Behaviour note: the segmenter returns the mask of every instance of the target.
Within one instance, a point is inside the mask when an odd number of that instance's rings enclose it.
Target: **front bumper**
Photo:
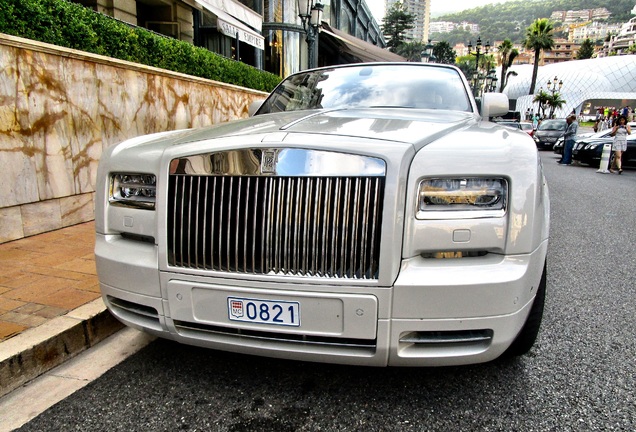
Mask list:
[[[590,165],[600,165],[601,156],[598,152],[580,151],[576,151],[576,149],[573,153],[573,159],[580,162]]]
[[[512,342],[525,322],[540,280],[546,254],[547,241],[531,254],[511,256],[489,255],[484,257],[452,260],[415,259],[403,261],[397,281],[392,287],[364,286],[326,279],[323,284],[269,282],[266,278],[251,280],[199,276],[158,271],[156,246],[98,234],[96,244],[96,260],[103,298],[110,311],[125,324],[158,336],[193,345],[234,352],[297,360],[372,366],[433,366],[466,364],[490,361],[501,355]],[[229,295],[268,300],[298,301],[302,306],[302,327],[291,328],[251,323],[238,323],[229,319],[226,300]]]

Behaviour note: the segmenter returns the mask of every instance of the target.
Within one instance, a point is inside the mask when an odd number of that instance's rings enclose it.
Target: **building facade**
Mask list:
[[[599,53],[600,57],[615,55],[624,55],[633,53],[632,48],[636,43],[636,17],[631,19],[626,23],[622,25],[618,34],[606,38],[605,42],[602,49]],[[632,13],[636,12],[636,5],[632,12]]]
[[[611,13],[604,7],[602,8],[598,8],[578,10],[557,11],[553,11],[550,17],[552,21],[562,22],[563,24],[567,24],[579,22],[606,19],[610,17]]]
[[[160,34],[188,42],[216,53],[273,73],[283,77],[309,67],[308,52],[310,48],[317,49],[319,66],[342,63],[344,57],[329,48],[333,46],[329,35],[317,34],[315,44],[307,36],[307,23],[304,27],[301,15],[306,15],[317,2],[323,5],[322,21],[330,27],[358,39],[357,43],[372,51],[376,48],[382,50],[386,45],[379,26],[363,0],[256,0],[75,0],[74,1],[129,24],[146,28]],[[345,58],[355,61],[372,61],[359,54]],[[379,51],[374,53],[374,58],[384,54]]]
[[[593,41],[602,41],[610,34],[617,34],[620,30],[622,26],[619,24],[611,24],[595,21],[583,26],[574,26],[569,28],[568,35],[568,40],[575,42],[580,43],[586,39],[589,39]]]
[[[555,39],[553,49],[551,50],[542,51],[541,65],[545,65],[569,61],[575,59],[579,49],[580,49],[580,44],[563,39]]]

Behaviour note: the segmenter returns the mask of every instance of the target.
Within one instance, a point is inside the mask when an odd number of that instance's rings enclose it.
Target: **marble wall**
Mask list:
[[[249,103],[266,95],[260,92],[181,74],[6,35],[0,35],[0,243],[91,220],[94,216],[94,189],[97,165],[103,149],[131,137],[155,132],[208,125],[246,116]]]

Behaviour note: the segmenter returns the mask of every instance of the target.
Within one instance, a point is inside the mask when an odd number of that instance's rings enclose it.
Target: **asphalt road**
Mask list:
[[[632,431],[636,429],[636,310],[634,302],[636,287],[636,170],[626,170],[622,176],[596,173],[596,168],[558,166],[553,152],[541,152],[551,192],[552,218],[547,299],[543,325],[536,347],[522,358],[466,367],[440,368],[367,368],[304,363],[236,355],[174,344],[160,339],[22,427],[21,431],[414,431]]]

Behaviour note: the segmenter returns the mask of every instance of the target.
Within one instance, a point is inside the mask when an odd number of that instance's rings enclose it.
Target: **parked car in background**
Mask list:
[[[553,147],[554,154],[555,153],[561,155],[563,155],[564,151],[564,137],[562,136],[563,137],[559,137]]]
[[[590,142],[592,140],[599,138],[605,138],[610,137],[611,129],[607,129],[599,132],[584,133],[576,136],[574,145],[573,150],[577,147],[577,144],[582,141]],[[557,140],[553,147],[554,153],[558,154],[563,155],[564,139],[563,135],[557,139]]]
[[[534,128],[531,122],[520,122],[521,130],[522,130],[527,133],[532,137],[533,137],[534,133]]]
[[[515,129],[518,129],[523,131],[527,133],[531,136],[533,136],[534,131],[532,123],[524,122],[510,121],[504,120],[502,121],[496,121],[497,124]]]
[[[548,119],[541,122],[534,133],[533,137],[538,149],[552,149],[558,138],[563,136],[567,127],[567,123],[565,119]]]
[[[101,292],[108,309],[125,324],[182,343],[235,352],[298,360],[374,366],[435,366],[486,362],[503,355],[522,355],[532,348],[538,333],[544,304],[550,209],[549,192],[536,146],[528,135],[487,121],[508,111],[508,97],[498,93],[485,93],[479,109],[464,75],[457,67],[430,63],[375,63],[318,68],[290,75],[262,102],[253,117],[204,128],[168,132],[135,138],[104,150],[98,169],[96,192],[96,263]]]
[[[604,144],[613,143],[613,137],[608,136],[603,138],[590,138],[584,139],[575,144],[573,151],[573,159],[582,163],[597,167],[600,165]],[[621,159],[623,167],[636,167],[636,135],[632,134],[627,137],[627,149],[623,154]],[[610,166],[614,166],[613,161],[614,155],[612,151],[610,159]]]

